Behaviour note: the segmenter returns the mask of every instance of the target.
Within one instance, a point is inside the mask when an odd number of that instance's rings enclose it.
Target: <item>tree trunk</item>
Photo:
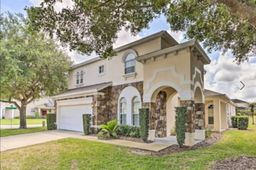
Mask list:
[[[26,106],[27,108],[26,104],[22,104],[21,102],[20,113],[20,129],[24,129],[27,128],[26,117]]]

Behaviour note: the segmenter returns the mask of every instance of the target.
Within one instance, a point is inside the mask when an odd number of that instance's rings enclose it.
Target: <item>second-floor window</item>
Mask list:
[[[100,65],[102,66],[99,66],[99,71],[98,69],[99,74],[103,74],[104,72],[104,65]]]
[[[84,72],[82,71],[80,71],[80,83],[82,84],[84,80],[83,81],[84,77]]]
[[[127,74],[135,72],[135,66],[136,62],[135,59],[135,55],[131,53],[129,53],[126,57],[124,61],[125,67],[125,71],[124,69],[125,73],[126,74]]]
[[[76,84],[78,85],[79,84],[83,84],[84,82],[84,71],[81,70],[81,71],[76,72]]]
[[[76,84],[79,84],[79,80],[80,74],[78,71],[76,74]]]

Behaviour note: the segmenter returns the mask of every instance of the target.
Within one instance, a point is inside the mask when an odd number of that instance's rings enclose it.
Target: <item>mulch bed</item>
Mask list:
[[[151,151],[140,149],[131,149],[131,152],[134,153],[142,155],[162,156],[165,155],[175,153],[191,150],[192,150],[196,149],[210,146],[217,142],[217,141],[221,139],[222,135],[222,133],[212,133],[210,137],[199,143],[198,143],[191,147],[185,146],[184,145],[181,149],[178,145],[172,145],[164,149],[157,152],[153,151]]]
[[[212,169],[215,170],[256,170],[256,157],[250,157],[240,156],[242,157],[237,157],[229,159],[218,161],[214,164]]]

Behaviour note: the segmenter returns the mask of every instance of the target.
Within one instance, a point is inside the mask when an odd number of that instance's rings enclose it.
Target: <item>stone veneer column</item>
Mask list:
[[[203,103],[195,103],[195,139],[198,140],[204,140],[205,138],[205,104]]]
[[[186,126],[185,141],[185,145],[189,146],[193,146],[195,143],[195,138],[194,140],[195,134],[195,116],[194,101],[190,100],[181,100],[180,103],[182,107],[186,107],[187,109],[187,117]]]

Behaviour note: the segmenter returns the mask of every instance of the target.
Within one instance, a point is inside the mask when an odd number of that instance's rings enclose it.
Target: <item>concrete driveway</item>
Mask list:
[[[4,151],[32,145],[43,143],[56,140],[62,139],[66,138],[71,137],[77,138],[82,137],[81,133],[77,132],[64,131],[60,131],[54,130],[55,131],[36,132],[37,133],[24,134],[11,136],[5,137],[0,137],[0,150],[1,152]]]

